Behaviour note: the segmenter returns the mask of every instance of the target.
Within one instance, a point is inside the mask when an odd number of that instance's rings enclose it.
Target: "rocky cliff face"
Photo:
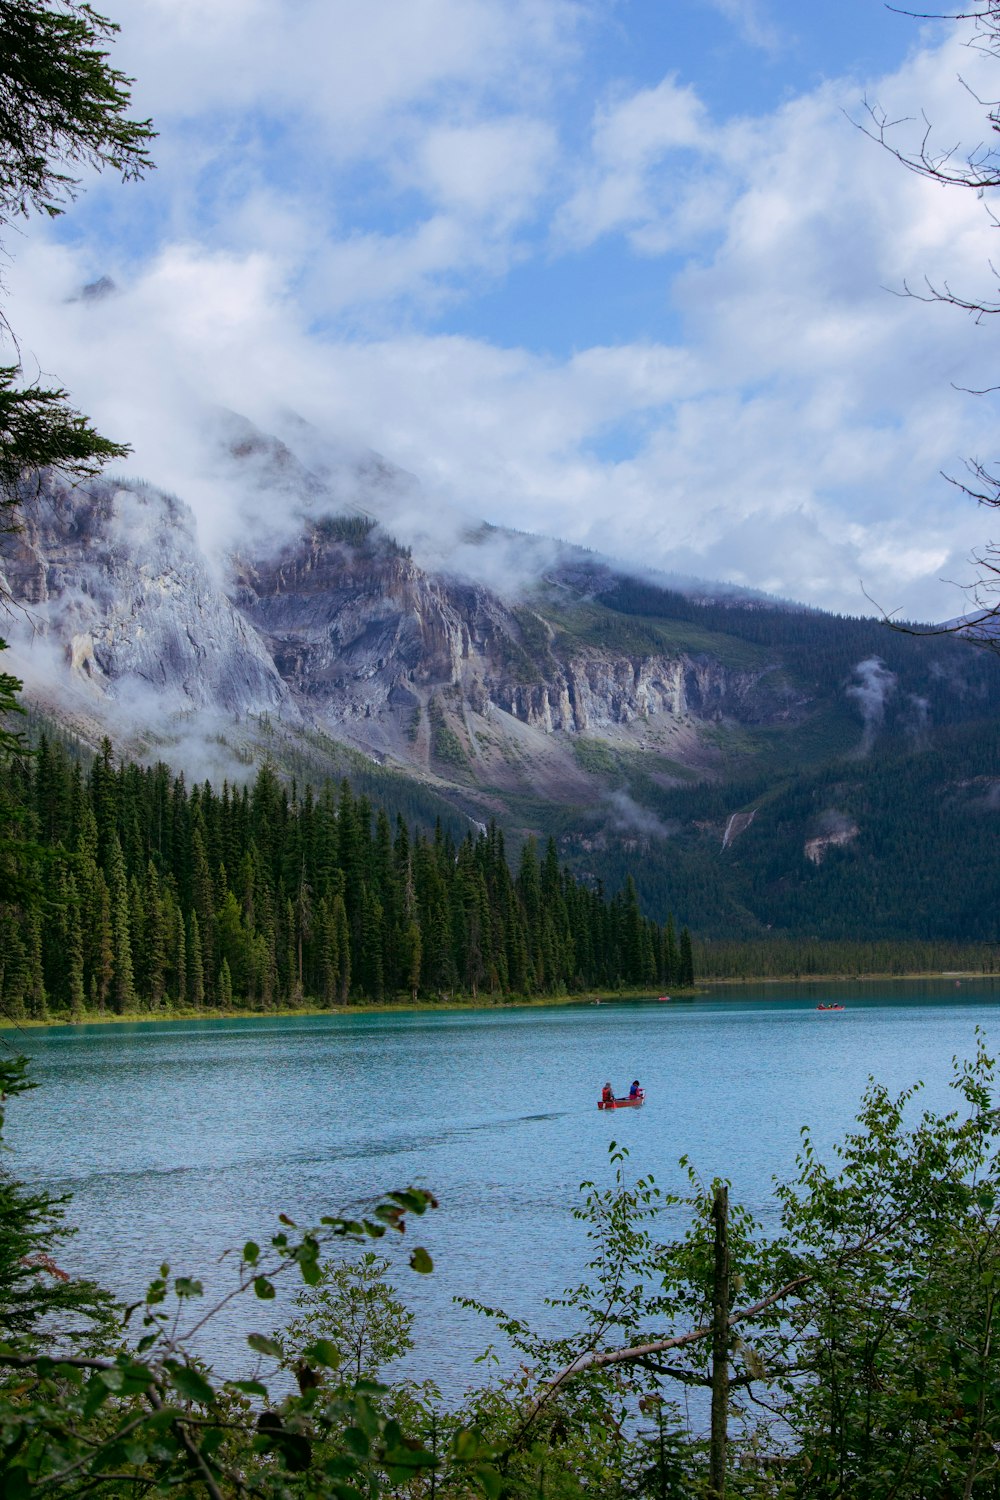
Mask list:
[[[649,744],[688,731],[700,721],[769,722],[795,711],[792,694],[766,684],[764,669],[736,671],[707,656],[627,652],[576,639],[547,617],[545,590],[533,605],[506,601],[484,586],[424,572],[384,534],[360,520],[336,518],[309,526],[297,544],[284,548],[276,558],[237,559],[231,597],[260,639],[303,713],[328,731],[403,762],[454,773],[464,768],[503,784],[510,781],[511,760],[549,753],[540,741],[550,737],[607,736]]]
[[[506,599],[481,584],[426,572],[371,520],[356,514],[303,519],[296,540],[210,565],[200,550],[194,519],[185,505],[151,487],[97,483],[74,489],[47,476],[25,507],[25,529],[4,551],[5,587],[26,612],[17,628],[17,669],[51,693],[73,689],[99,718],[101,705],[126,704],[137,729],[157,729],[168,718],[206,712],[236,720],[272,715],[287,725],[315,726],[335,738],[439,780],[556,795],[586,795],[587,777],[573,740],[602,739],[627,748],[662,749],[681,762],[703,764],[712,756],[699,727],[725,721],[769,723],[797,711],[791,694],[770,684],[765,668],[735,670],[705,653],[622,650],[591,635],[585,641],[560,623],[566,597],[583,597],[570,568],[524,599]]]
[[[230,715],[258,714],[271,710],[298,715],[290,693],[257,635],[235,608],[200,554],[190,511],[175,500],[151,488],[126,488],[103,483],[73,489],[47,476],[24,508],[24,528],[3,551],[4,581],[7,592],[25,611],[13,630],[30,671],[32,637],[42,672],[90,689],[93,697],[115,699],[128,692],[150,694],[150,716],[208,708]]]

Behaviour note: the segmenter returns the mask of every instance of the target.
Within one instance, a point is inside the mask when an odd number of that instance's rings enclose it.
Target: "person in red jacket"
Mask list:
[[[610,1082],[606,1082],[603,1087],[602,1091],[601,1102],[606,1105],[613,1104],[615,1100],[615,1096]]]

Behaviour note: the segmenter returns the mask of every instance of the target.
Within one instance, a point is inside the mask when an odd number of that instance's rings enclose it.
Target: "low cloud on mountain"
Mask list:
[[[926,277],[978,292],[988,286],[989,221],[971,195],[948,194],[904,171],[851,124],[868,96],[902,118],[924,109],[947,141],[980,139],[986,64],[948,31],[885,76],[829,78],[751,116],[727,109],[669,66],[652,82],[609,78],[569,115],[565,97],[593,70],[594,11],[560,0],[539,5],[443,0],[417,11],[384,0],[367,12],[303,4],[279,28],[265,6],[193,7],[148,0],[122,11],[122,58],[160,127],[158,174],[142,188],[96,183],[60,226],[33,225],[8,274],[27,372],[53,373],[108,432],[135,446],[128,469],[174,491],[194,507],[206,545],[227,550],[252,526],[275,526],[293,500],[279,486],[248,493],[245,467],[226,461],[204,412],[223,406],[279,434],[285,413],[297,412],[347,464],[374,449],[420,484],[357,499],[389,508],[388,526],[449,553],[479,520],[568,539],[639,565],[719,578],[851,613],[869,609],[860,581],[881,605],[921,619],[955,614],[961,598],[941,578],[964,579],[983,518],[939,477],[992,444],[993,407],[953,388],[993,384],[988,340],[960,315],[891,294]],[[583,269],[610,259],[616,288],[633,276],[646,302],[611,338]],[[566,295],[581,277],[571,336],[547,343],[524,333],[524,308]],[[758,48],[774,38],[768,7],[727,3]],[[521,337],[479,311],[518,285]],[[105,273],[119,290],[100,299],[70,300]]]

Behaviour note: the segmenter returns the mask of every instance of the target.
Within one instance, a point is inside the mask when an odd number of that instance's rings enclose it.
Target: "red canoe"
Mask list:
[[[599,1110],[609,1110],[626,1107],[640,1107],[644,1102],[644,1095],[641,1094],[634,1098],[627,1097],[616,1099],[612,1101],[599,1100],[597,1106]]]
[[[843,1011],[845,1007],[841,1004],[818,1004],[816,1007],[817,1010],[822,1012],[833,1011]]]

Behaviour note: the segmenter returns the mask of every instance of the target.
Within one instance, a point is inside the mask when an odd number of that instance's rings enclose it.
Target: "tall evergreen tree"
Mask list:
[[[111,993],[113,1009],[120,1015],[136,1009],[136,1001],[131,941],[129,892],[121,846],[116,833],[112,831],[108,859],[108,891],[110,906],[110,921],[113,956],[113,968]]]

